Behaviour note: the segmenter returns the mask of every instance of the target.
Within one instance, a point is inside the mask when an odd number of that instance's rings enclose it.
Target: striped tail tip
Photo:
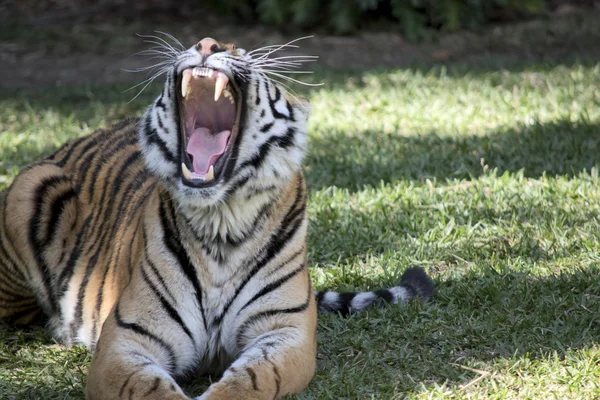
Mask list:
[[[316,295],[319,311],[323,313],[339,313],[346,316],[352,313],[358,312],[365,308],[383,303],[390,303],[395,304],[399,302],[404,302],[416,298],[426,300],[432,296],[434,292],[434,286],[432,280],[421,267],[414,266],[408,268],[403,274],[398,285],[390,288],[377,290],[370,292],[347,292],[343,293],[331,291],[325,291],[317,292]]]

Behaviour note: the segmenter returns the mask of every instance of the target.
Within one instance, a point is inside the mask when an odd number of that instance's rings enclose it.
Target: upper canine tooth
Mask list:
[[[216,79],[215,88],[214,100],[216,103],[220,97],[223,90],[227,84],[228,83],[228,79],[226,75],[220,72],[219,72]]]
[[[192,173],[188,168],[185,163],[182,163],[181,168],[182,168],[182,172],[184,176],[187,180],[193,180]]]
[[[192,78],[192,71],[191,69],[187,69],[183,71],[181,91],[183,99],[184,98],[191,92],[191,89],[190,82]]]
[[[213,165],[210,165],[209,169],[204,179],[207,181],[212,180],[214,177],[214,169]]]

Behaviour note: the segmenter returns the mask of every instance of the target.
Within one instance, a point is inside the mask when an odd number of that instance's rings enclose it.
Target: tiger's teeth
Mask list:
[[[226,89],[225,89],[223,93],[223,96],[229,100],[231,104],[234,104],[234,100],[232,95],[230,91]]]
[[[192,77],[192,71],[189,69],[187,69],[183,71],[182,76],[182,84],[181,88],[182,92],[182,97],[184,98],[191,92],[191,88],[190,84]]]
[[[188,168],[185,163],[182,163],[181,168],[182,166],[182,172],[184,176],[187,180],[193,180],[192,173]]]
[[[216,80],[215,87],[214,101],[217,102],[220,97],[223,90],[227,84],[228,82],[228,78],[222,73],[218,73]]]
[[[214,177],[214,169],[213,165],[211,165],[207,173],[204,178],[204,179],[208,181],[213,179]]]

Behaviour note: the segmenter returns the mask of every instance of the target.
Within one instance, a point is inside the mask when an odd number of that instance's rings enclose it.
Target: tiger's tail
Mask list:
[[[323,291],[316,293],[319,312],[324,313],[341,313],[344,317],[351,313],[358,312],[368,307],[385,302],[394,304],[407,301],[417,297],[425,301],[434,294],[434,286],[432,280],[421,267],[414,266],[407,269],[403,274],[398,285],[390,288],[367,292],[345,292]]]

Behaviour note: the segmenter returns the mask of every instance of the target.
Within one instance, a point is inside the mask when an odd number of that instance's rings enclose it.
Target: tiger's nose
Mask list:
[[[220,50],[219,45],[216,40],[207,37],[198,42],[196,46],[197,48],[203,56],[207,56]]]

